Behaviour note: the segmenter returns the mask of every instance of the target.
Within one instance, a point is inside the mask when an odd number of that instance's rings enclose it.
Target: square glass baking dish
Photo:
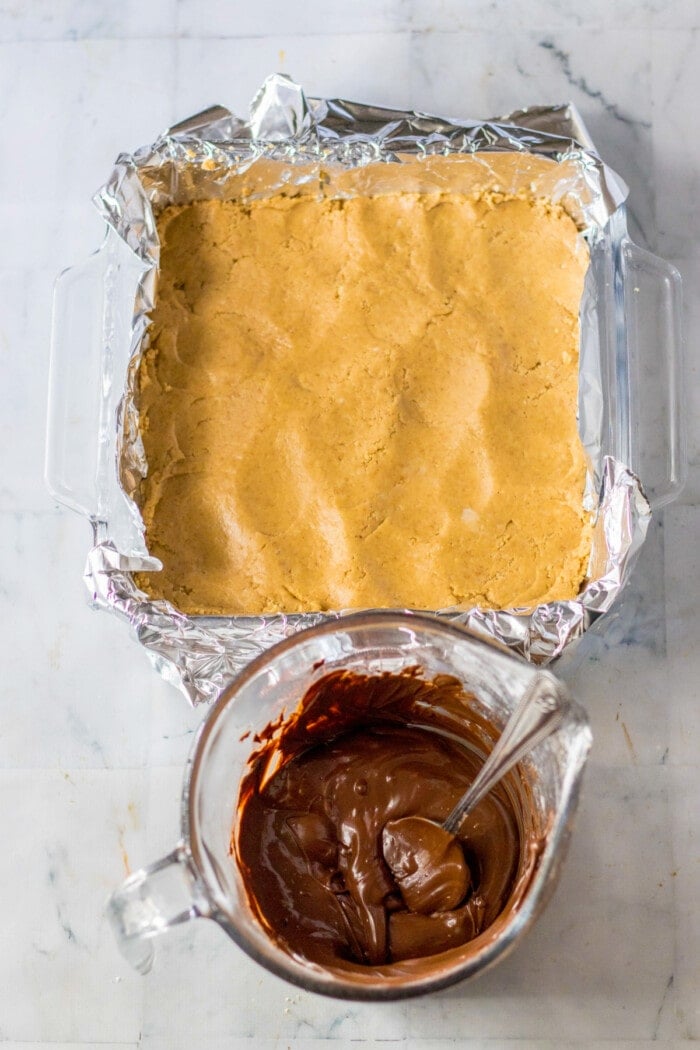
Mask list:
[[[161,674],[180,687],[193,702],[213,698],[225,682],[264,648],[300,628],[326,619],[328,614],[281,615],[274,617],[184,617],[162,602],[139,603],[140,592],[123,584],[147,552],[134,546],[134,507],[121,488],[115,453],[115,434],[123,427],[122,402],[134,341],[133,308],[146,266],[110,226],[101,247],[85,261],[61,274],[56,285],[53,315],[46,467],[47,484],[55,499],[89,519],[102,561],[99,572],[88,562],[86,578],[94,603],[127,619]],[[625,203],[617,207],[593,243],[581,318],[581,377],[578,412],[588,435],[594,433],[600,458],[610,455],[637,475],[654,510],[676,498],[684,482],[685,455],[682,419],[680,276],[672,266],[633,243],[628,234]],[[543,113],[559,112],[563,131],[588,149],[593,145],[573,106],[524,111],[507,118],[523,127],[540,127]],[[542,646],[526,632],[511,646],[529,658],[543,663],[558,655],[562,647]],[[567,635],[567,643],[580,635],[597,615],[593,612]],[[158,634],[169,618],[166,640]],[[390,119],[391,111],[372,110]],[[147,316],[138,322],[146,329]]]

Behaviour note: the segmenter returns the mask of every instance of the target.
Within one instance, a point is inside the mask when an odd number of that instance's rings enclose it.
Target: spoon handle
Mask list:
[[[539,673],[532,680],[507,723],[504,730],[477,776],[443,823],[445,830],[452,834],[456,834],[464,817],[526,753],[559,728],[569,706],[569,701],[558,682],[546,674]]]

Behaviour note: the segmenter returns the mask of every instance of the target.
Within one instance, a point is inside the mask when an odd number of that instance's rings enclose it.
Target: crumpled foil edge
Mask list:
[[[143,187],[143,172],[181,165],[216,171],[235,165],[240,172],[262,156],[285,160],[291,164],[334,163],[352,167],[419,154],[508,150],[576,160],[591,194],[582,201],[582,220],[593,233],[625,199],[628,190],[618,176],[604,165],[577,124],[577,113],[570,107],[542,107],[517,113],[501,120],[458,123],[420,114],[386,110],[341,100],[307,99],[299,87],[284,76],[269,77],[253,102],[248,124],[218,106],[175,127],[152,145],[118,159],[111,177],[94,199],[104,218],[145,265],[137,288],[126,388],[116,420],[117,468],[125,491],[146,468],[132,396],[138,363],[147,335],[149,313],[153,306],[158,257],[154,212],[171,201],[161,187]],[[181,690],[193,704],[211,701],[256,655],[300,629],[343,616],[343,612],[245,617],[188,617],[166,601],[152,601],[135,586],[132,572],[161,568],[158,561],[148,556],[143,540],[143,524],[135,502],[128,500],[135,538],[130,553],[121,552],[109,534],[109,522],[101,522],[87,560],[85,581],[95,606],[109,610],[127,621],[159,674]],[[550,663],[579,638],[612,605],[630,572],[649,525],[650,509],[637,478],[626,467],[609,456],[595,460],[588,497],[598,494],[594,540],[596,575],[575,601],[546,603],[532,610],[443,609],[435,613],[538,664]],[[569,136],[551,132],[569,125]],[[591,439],[583,441],[591,454]]]
[[[144,559],[122,555],[111,541],[101,541],[90,550],[84,578],[95,605],[112,611],[130,624],[138,641],[145,647],[155,668],[167,681],[181,689],[192,704],[213,700],[225,685],[251,661],[269,647],[301,629],[344,616],[344,612],[223,618],[187,617],[166,601],[148,601],[133,582],[132,572],[141,569]],[[607,550],[604,574],[587,585],[576,601],[546,603],[528,611],[470,609],[441,611],[433,615],[462,625],[487,640],[494,640],[535,664],[548,664],[579,638],[615,601],[645,537],[650,516],[649,506],[635,475],[612,457],[605,457],[598,523],[604,530]]]

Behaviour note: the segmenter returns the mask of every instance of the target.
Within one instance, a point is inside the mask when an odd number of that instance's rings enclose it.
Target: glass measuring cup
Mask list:
[[[524,817],[545,839],[538,865],[518,908],[474,941],[426,959],[352,970],[322,966],[294,956],[268,935],[251,908],[240,872],[228,849],[236,822],[240,783],[256,745],[253,737],[280,716],[290,715],[311,684],[334,670],[345,669],[363,674],[394,673],[418,666],[427,680],[446,673],[459,679],[465,691],[465,719],[473,709],[499,732],[538,669],[473,636],[461,627],[427,616],[388,612],[370,612],[351,615],[298,633],[263,654],[223,691],[200,727],[186,768],[181,808],[182,838],[171,853],[156,863],[131,875],[110,899],[107,911],[122,952],[135,967],[145,973],[153,962],[153,938],[174,925],[199,917],[212,919],[255,960],[274,973],[309,990],[342,998],[385,1000],[428,992],[482,972],[513,947],[538,915],[555,884],[571,829],[581,775],[592,737],[583,710],[571,700],[561,728],[532,751],[519,766],[528,805]],[[485,754],[494,742],[484,735]]]

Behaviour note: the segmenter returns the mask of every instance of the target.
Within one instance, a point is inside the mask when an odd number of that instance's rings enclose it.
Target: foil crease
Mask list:
[[[110,438],[122,501],[126,500],[131,524],[111,529],[109,512],[95,520],[95,543],[88,557],[84,578],[94,604],[127,620],[160,675],[181,689],[193,704],[209,701],[259,653],[298,630],[340,616],[343,612],[243,617],[188,617],[165,601],[152,601],[134,585],[133,572],[160,569],[160,562],[148,556],[140,513],[131,496],[147,468],[139,432],[135,387],[141,353],[147,344],[149,316],[154,304],[159,247],[154,216],[167,205],[199,199],[268,196],[292,186],[317,192],[340,174],[335,192],[342,193],[342,172],[379,164],[394,165],[436,154],[470,153],[480,160],[483,153],[508,151],[520,155],[525,180],[530,157],[546,157],[558,163],[543,192],[567,206],[593,246],[611,215],[624,203],[628,188],[599,158],[573,106],[538,107],[488,121],[453,121],[417,113],[388,110],[346,101],[308,98],[287,76],[268,77],[253,102],[247,123],[218,106],[173,127],[150,146],[118,158],[110,179],[94,198],[97,207],[115,233],[133,251],[143,267],[136,292],[124,392]],[[591,465],[586,501],[596,514],[588,584],[575,601],[549,603],[529,610],[444,609],[434,615],[457,622],[538,664],[550,663],[572,644],[611,606],[628,576],[650,520],[650,510],[637,478],[622,464],[601,452],[600,436],[602,412],[596,349],[583,344],[581,354],[579,428]],[[595,309],[592,289],[586,289],[581,316]]]

